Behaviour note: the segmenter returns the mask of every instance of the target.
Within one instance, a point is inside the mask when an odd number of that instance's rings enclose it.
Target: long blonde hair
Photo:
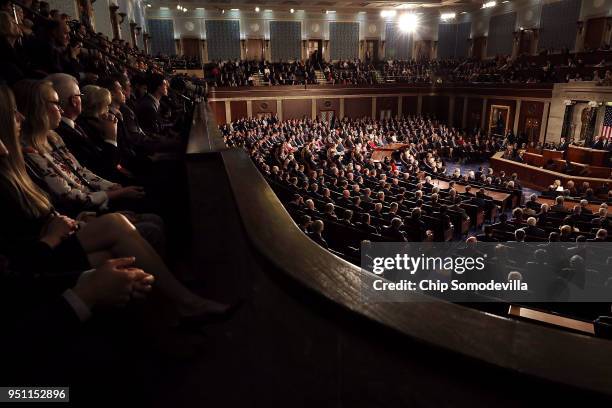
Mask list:
[[[22,138],[25,144],[35,149],[42,154],[51,152],[48,142],[49,137],[53,142],[58,140],[51,128],[47,109],[48,103],[48,99],[51,93],[55,92],[50,81],[25,79],[18,82],[13,87],[15,94],[16,101],[19,111],[24,115],[25,119],[22,125]]]
[[[46,194],[32,181],[27,172],[18,134],[16,133],[15,124],[16,104],[12,91],[7,86],[0,86],[0,130],[0,139],[5,146],[9,153],[7,156],[0,157],[0,177],[4,178],[15,190],[8,194],[14,194],[20,203],[22,208],[26,209],[33,217],[41,217],[47,215],[51,210],[52,206]]]

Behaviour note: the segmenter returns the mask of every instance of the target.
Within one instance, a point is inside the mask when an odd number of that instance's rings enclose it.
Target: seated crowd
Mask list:
[[[206,69],[207,77],[218,87],[254,86],[257,81],[262,85],[295,85],[312,84],[316,83],[315,71],[314,66],[308,62],[304,63],[300,61],[288,62],[246,61],[234,60],[236,61],[222,61],[215,63],[207,64]]]
[[[585,198],[578,194],[555,197],[556,205],[549,205],[546,196],[531,195],[526,205],[521,204],[523,198],[522,187],[515,173],[510,175],[482,167],[462,175],[461,168],[450,168],[451,161],[469,154],[476,161],[483,162],[502,147],[502,142],[478,133],[468,135],[425,118],[398,118],[384,121],[345,118],[331,123],[309,119],[279,121],[273,117],[265,119],[242,119],[221,127],[227,146],[244,147],[302,230],[317,243],[353,263],[360,264],[360,245],[364,242],[449,241],[468,236],[467,242],[561,242],[608,241],[612,231],[606,201],[612,194],[607,192],[603,197],[593,193]],[[376,148],[395,142],[403,142],[407,145],[381,161],[372,160],[372,154]],[[508,264],[506,275],[513,271],[512,279],[529,276],[523,268],[534,266],[516,261]],[[541,257],[537,262],[551,262],[552,251],[547,252]],[[612,277],[608,272],[601,271],[602,282]],[[572,279],[563,277],[563,288]],[[536,262],[530,256],[524,262]]]
[[[608,50],[589,53],[563,54],[530,56],[522,55],[514,59],[506,56],[500,56],[484,60],[469,58],[402,60],[389,59],[378,62],[368,59],[364,61],[358,59],[329,62],[281,62],[275,63],[260,61],[227,61],[210,64],[208,69],[210,81],[218,87],[233,86],[256,86],[255,78],[259,76],[263,85],[292,85],[317,84],[316,71],[321,71],[321,82],[329,84],[352,85],[371,85],[379,83],[403,83],[426,84],[459,83],[510,83],[517,84],[592,81],[599,85],[612,86],[612,53]]]
[[[109,368],[116,360],[109,343],[102,353],[93,346],[92,327],[108,320],[109,325],[102,330],[108,337],[120,333],[125,337],[138,318],[117,312],[116,306],[138,303],[152,292],[175,311],[171,321],[196,323],[212,316],[222,316],[230,310],[226,305],[203,298],[183,285],[172,273],[168,260],[165,220],[178,217],[175,208],[164,204],[179,202],[177,180],[181,180],[179,159],[185,145],[183,132],[191,118],[190,109],[183,101],[168,95],[169,81],[153,60],[124,42],[110,41],[90,31],[85,24],[67,21],[69,17],[45,12],[43,3],[28,1],[13,14],[11,4],[3,1],[0,13],[0,41],[5,51],[0,67],[0,187],[0,287],[2,291],[2,322],[5,329],[0,345],[12,355],[3,357],[4,383],[49,384],[51,380],[70,385],[76,372],[86,382],[92,369],[98,374],[105,363]],[[122,319],[131,321],[123,329],[117,326]],[[170,195],[164,202],[158,198]]]

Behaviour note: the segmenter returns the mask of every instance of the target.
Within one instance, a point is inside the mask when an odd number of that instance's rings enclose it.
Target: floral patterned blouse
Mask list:
[[[48,153],[42,153],[30,146],[24,146],[23,151],[30,164],[34,164],[36,173],[46,183],[47,189],[57,200],[75,205],[81,206],[85,209],[104,210],[108,208],[108,197],[105,191],[109,189],[116,184],[100,177],[81,165],[65,146],[60,136],[52,131],[48,138],[52,150]]]

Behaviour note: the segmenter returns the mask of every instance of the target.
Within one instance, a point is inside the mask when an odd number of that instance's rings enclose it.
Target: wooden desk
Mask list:
[[[506,200],[510,200],[511,194],[502,192],[485,189],[486,195],[491,197],[496,204],[501,204],[503,210]],[[449,182],[444,180],[436,179],[431,182],[436,186],[437,186],[441,189],[449,189]],[[464,193],[466,186],[462,185],[456,183],[454,187],[458,193]],[[479,187],[473,185],[472,192],[478,191]]]
[[[548,160],[563,159],[563,151],[562,151],[543,149],[542,154],[544,162],[547,162]]]
[[[544,169],[502,158],[503,153],[499,152],[491,157],[490,164],[496,173],[503,171],[507,174],[516,173],[519,180],[524,186],[542,191],[547,189],[556,180],[560,180],[564,186],[568,180],[573,180],[577,185],[581,185],[584,181],[589,182],[592,188],[598,188],[605,184],[612,185],[612,180],[603,178],[584,177],[567,175],[562,173]]]
[[[556,204],[555,199],[544,197],[538,197],[537,202],[543,204],[548,204],[550,208]],[[579,204],[579,201],[571,200],[566,198],[564,201],[564,207],[569,210],[572,210],[574,206]],[[588,203],[587,208],[591,210],[593,214],[597,214],[599,210],[600,206],[598,204]],[[607,216],[612,217],[612,212]]]
[[[578,146],[570,145],[568,148],[567,157],[569,160],[574,162],[596,166],[605,167],[609,166],[609,162],[610,152],[603,150],[594,149]]]
[[[372,153],[371,157],[374,162],[378,162],[382,161],[386,158],[391,156],[393,152],[405,147],[409,147],[409,144],[403,143],[391,143],[381,147],[376,147]]]

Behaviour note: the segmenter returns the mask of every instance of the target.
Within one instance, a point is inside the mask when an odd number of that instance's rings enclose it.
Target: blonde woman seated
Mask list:
[[[22,138],[23,150],[30,171],[34,173],[46,187],[58,207],[75,216],[82,212],[106,212],[113,209],[112,205],[119,200],[138,200],[143,198],[145,193],[142,188],[133,186],[125,187],[102,178],[81,165],[65,146],[60,136],[52,130],[59,126],[62,111],[59,105],[59,99],[51,83],[46,81],[24,80],[14,85],[18,109],[28,118],[23,122]],[[135,225],[141,233],[163,255],[165,245],[164,241],[163,222],[159,216],[152,214],[136,214],[132,212],[122,212]]]
[[[228,306],[199,297],[185,287],[174,277],[161,259],[124,216],[114,213],[95,218],[83,225],[56,212],[45,193],[37,187],[27,173],[19,137],[23,116],[18,112],[12,92],[9,88],[0,85],[0,125],[4,131],[0,133],[0,223],[0,246],[8,255],[17,257],[19,262],[11,264],[21,267],[19,272],[40,273],[45,270],[55,274],[88,270],[100,266],[110,259],[116,258],[135,257],[135,266],[155,276],[155,285],[176,307],[180,318],[191,318],[223,314],[228,311]],[[55,105],[53,99],[47,99],[46,104]]]

